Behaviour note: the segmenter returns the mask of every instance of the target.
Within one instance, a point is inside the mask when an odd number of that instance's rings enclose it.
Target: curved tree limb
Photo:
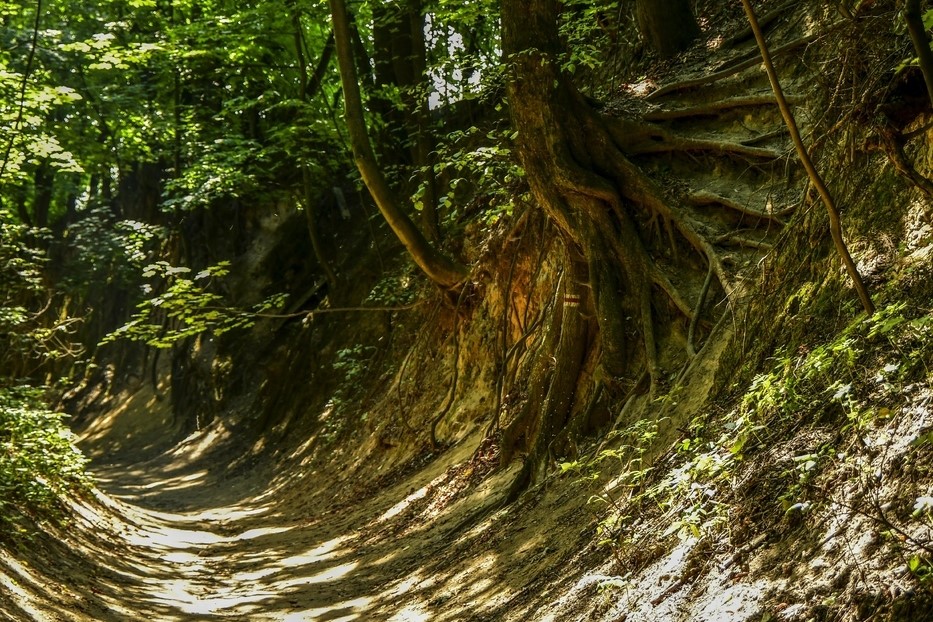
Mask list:
[[[377,162],[367,131],[356,68],[353,58],[351,35],[346,0],[329,0],[339,68],[344,95],[347,124],[355,163],[380,212],[421,270],[432,280],[443,287],[454,287],[466,278],[469,272],[467,267],[442,254],[432,246],[400,206],[383,173]]]

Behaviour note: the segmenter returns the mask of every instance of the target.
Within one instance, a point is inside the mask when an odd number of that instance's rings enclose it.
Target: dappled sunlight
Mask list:
[[[499,556],[490,552],[473,560],[468,567],[452,577],[450,582],[461,586],[462,594],[468,597],[473,597],[477,596],[494,584],[490,577],[494,575],[493,571],[496,567],[498,562]]]
[[[359,612],[366,609],[371,604],[371,599],[366,597],[338,602],[326,607],[311,609],[286,615],[282,618],[282,622],[312,622],[316,621],[341,622],[348,622],[352,620],[364,620]]]
[[[144,529],[137,533],[130,533],[125,536],[126,540],[130,545],[163,550],[180,550],[231,541],[230,539],[212,532],[180,529],[168,527],[161,527],[150,529]]]
[[[398,559],[401,555],[401,551],[394,550],[389,552],[381,557],[370,562],[369,561],[369,565],[373,567],[388,564]]]
[[[349,536],[340,536],[324,543],[302,554],[285,558],[278,561],[277,565],[284,567],[289,567],[304,566],[334,558],[337,554],[339,545],[347,541]]]
[[[428,486],[425,486],[420,489],[410,494],[401,501],[393,506],[379,517],[376,522],[384,522],[396,517],[409,507],[412,503],[425,497],[428,491]]]
[[[421,605],[408,605],[389,619],[389,622],[425,622],[433,618],[432,614]]]
[[[313,548],[302,554],[279,559],[258,569],[238,573],[233,576],[234,582],[241,582],[256,581],[263,578],[281,573],[286,570],[319,564],[337,557],[339,545],[348,540],[348,536],[340,536]]]
[[[437,577],[429,577],[425,579],[421,571],[416,571],[410,576],[395,582],[383,593],[394,596],[402,596],[413,593],[418,589],[424,589],[434,584]]]
[[[5,589],[10,590],[23,597],[27,597],[28,593],[23,586],[26,585],[34,588],[41,588],[42,582],[28,569],[24,565],[14,558],[8,555],[4,550],[0,549],[0,562],[13,577],[8,579],[7,572],[0,573],[0,581]]]
[[[301,576],[291,579],[278,581],[273,584],[273,588],[280,589],[305,585],[311,585],[331,582],[344,577],[349,574],[359,566],[359,562],[351,562],[332,567],[324,570],[317,574],[309,576]]]
[[[227,595],[213,596],[208,597],[203,593],[207,590],[207,586],[199,586],[184,579],[179,579],[160,583],[160,590],[151,594],[150,599],[154,603],[172,606],[187,614],[213,614],[259,601],[272,595],[272,592],[261,592],[253,591],[243,594],[232,593]]]
[[[232,523],[248,518],[268,515],[271,508],[263,506],[235,505],[182,513],[161,511],[141,508],[140,512],[148,516],[167,522],[216,522],[221,523],[228,522]],[[238,535],[230,539],[252,539],[266,533],[280,533],[288,530],[292,527],[269,527],[252,529],[244,533],[250,536]]]

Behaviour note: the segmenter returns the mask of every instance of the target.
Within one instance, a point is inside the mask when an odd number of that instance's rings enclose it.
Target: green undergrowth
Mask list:
[[[0,539],[14,534],[28,535],[26,518],[43,519],[60,517],[61,497],[68,492],[81,489],[89,485],[84,469],[87,460],[73,445],[73,435],[64,423],[64,415],[49,410],[42,401],[41,391],[32,387],[21,386],[0,389]]]
[[[778,351],[730,406],[699,415],[681,429],[680,439],[657,459],[652,444],[669,420],[642,420],[610,433],[608,446],[591,457],[562,465],[562,472],[574,473],[583,481],[598,483],[590,500],[600,518],[596,537],[621,559],[645,548],[643,529],[650,522],[651,537],[660,543],[672,538],[712,541],[740,538],[743,528],[760,532],[779,526],[783,529],[808,524],[809,518],[835,512],[834,486],[849,476],[868,483],[879,464],[869,434],[890,443],[910,396],[928,390],[933,376],[933,310],[902,302],[883,305],[871,318],[862,314],[837,331],[811,333]],[[897,512],[875,515],[879,493],[863,486],[865,506],[850,510],[872,517],[900,548],[907,568],[920,584],[933,586],[932,543],[909,535],[919,526],[933,527],[933,498],[923,484],[898,488]],[[913,477],[921,482],[933,480],[933,431],[927,430],[910,440],[908,454],[915,469]],[[758,480],[757,488],[741,482]]]

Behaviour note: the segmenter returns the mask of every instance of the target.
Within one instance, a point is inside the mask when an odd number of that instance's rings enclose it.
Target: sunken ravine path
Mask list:
[[[91,470],[98,488],[92,499],[75,503],[76,521],[61,533],[49,533],[34,569],[5,559],[0,574],[12,575],[20,591],[6,612],[9,619],[124,621],[253,620],[392,620],[497,619],[497,614],[481,615],[513,598],[522,585],[496,578],[497,556],[515,551],[475,555],[467,561],[451,547],[451,532],[471,509],[502,479],[493,476],[458,502],[445,504],[442,517],[430,509],[451,479],[450,464],[468,461],[478,439],[469,439],[422,468],[354,500],[359,491],[336,484],[336,476],[310,465],[275,481],[271,468],[250,464],[231,472],[227,466],[236,453],[230,434],[218,424],[175,443],[158,439],[170,437],[170,415],[149,396],[139,408],[123,408],[92,423],[82,434],[80,446],[93,459]],[[149,426],[137,441],[126,433]],[[0,621],[5,608],[0,598]],[[160,409],[164,429],[158,425]],[[301,495],[288,487],[301,487]]]

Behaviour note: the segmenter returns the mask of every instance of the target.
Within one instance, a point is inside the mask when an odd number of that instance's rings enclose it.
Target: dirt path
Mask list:
[[[404,605],[418,566],[435,556],[443,544],[438,534],[410,525],[403,534],[392,520],[400,515],[406,506],[391,507],[392,500],[406,497],[395,487],[359,505],[330,512],[320,495],[304,508],[299,497],[283,504],[272,502],[269,493],[270,475],[261,468],[229,479],[209,468],[203,459],[184,461],[185,454],[197,453],[190,443],[186,451],[173,452],[138,465],[118,464],[94,467],[102,503],[110,512],[108,545],[125,562],[108,583],[97,588],[118,619],[197,620],[416,620],[421,619]],[[439,475],[430,469],[406,484],[414,486]],[[101,516],[88,515],[90,521],[99,521]]]
[[[336,476],[312,465],[286,482],[274,480],[269,467],[259,465],[227,473],[231,450],[228,435],[219,427],[193,435],[177,445],[143,446],[126,435],[131,429],[148,427],[148,436],[161,429],[162,438],[171,439],[170,416],[144,391],[130,400],[130,405],[97,421],[82,434],[81,447],[93,458],[92,473],[99,487],[94,502],[75,504],[78,520],[67,532],[51,533],[43,540],[37,566],[48,560],[53,569],[12,568],[12,560],[0,560],[0,571],[7,570],[24,589],[7,619],[127,621],[250,620],[421,620],[466,619],[513,597],[513,581],[495,582],[497,553],[478,554],[467,561],[450,532],[507,474],[490,479],[457,501],[452,499],[462,471],[446,466],[468,461],[478,439],[468,439],[437,460],[369,494],[335,484]],[[479,566],[491,577],[475,577]],[[5,611],[0,598],[0,620]]]

